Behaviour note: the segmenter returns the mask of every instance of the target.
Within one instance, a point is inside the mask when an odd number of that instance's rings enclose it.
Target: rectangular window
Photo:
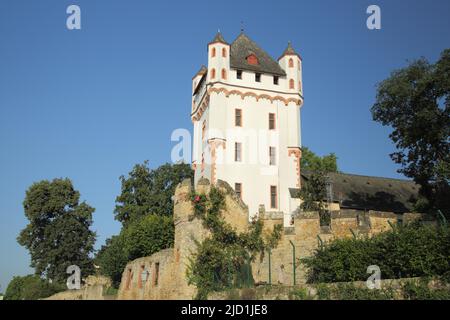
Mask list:
[[[154,277],[154,286],[157,286],[158,285],[159,277],[159,262],[157,262],[156,264],[155,262]]]
[[[278,85],[279,81],[279,77],[278,76],[274,76],[273,79],[273,83],[274,85]]]
[[[140,274],[139,272],[138,279],[138,287],[141,288],[143,287],[143,280],[142,276],[144,272],[145,268],[145,266],[143,265],[141,265]]]
[[[242,79],[242,70],[238,70],[237,69],[236,74],[237,79]]]
[[[131,286],[132,278],[133,277],[132,270],[130,269],[128,269],[127,274],[126,286],[126,290],[129,290]]]
[[[276,128],[275,121],[275,114],[273,113],[269,113],[269,130],[274,130]]]
[[[257,82],[261,82],[261,74],[259,73],[255,73],[255,81]]]
[[[241,127],[242,125],[242,110],[240,109],[235,109],[235,126]]]
[[[235,183],[235,191],[237,196],[241,199],[242,199],[242,184],[240,183]]]
[[[275,186],[270,186],[270,206],[272,209],[276,209],[277,207],[277,187]]]
[[[240,162],[241,160],[241,143],[236,142],[235,145],[235,160],[236,162]]]
[[[276,165],[276,148],[274,147],[269,147],[269,153],[270,161],[270,165]]]

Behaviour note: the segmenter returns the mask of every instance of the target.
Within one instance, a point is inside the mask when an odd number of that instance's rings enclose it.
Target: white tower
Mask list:
[[[203,66],[193,78],[193,95],[191,115],[194,126],[193,157],[193,167],[195,171],[195,184],[202,177],[209,179],[214,185],[219,179],[228,182],[248,206],[250,219],[264,208],[265,212],[283,215],[286,227],[290,222],[290,216],[298,208],[299,200],[291,197],[292,190],[300,188],[300,159],[301,155],[300,124],[300,109],[303,103],[301,57],[295,52],[290,43],[277,62],[242,32],[233,43],[228,44],[219,32],[208,45],[208,67]]]

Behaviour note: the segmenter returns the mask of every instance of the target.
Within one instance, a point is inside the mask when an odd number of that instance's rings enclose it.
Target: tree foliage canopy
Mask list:
[[[134,222],[128,227],[123,230],[123,237],[124,241],[123,246],[126,254],[129,260],[133,260],[140,257],[149,256],[163,249],[172,247],[174,242],[174,230],[173,217],[165,216],[147,215],[140,220]]]
[[[165,164],[153,170],[149,168],[147,160],[144,163],[135,165],[128,177],[122,176],[120,178],[122,186],[121,193],[116,199],[115,218],[124,225],[141,218],[148,214],[171,216],[173,211],[173,204],[172,200],[176,186],[186,178],[193,179],[193,171],[188,164]]]
[[[302,147],[301,168],[302,170],[309,171],[338,172],[337,160],[337,156],[333,153],[321,157],[317,155],[308,148],[306,147]]]
[[[450,49],[446,49],[442,53],[440,58],[435,64],[431,64],[424,58],[411,62],[407,67],[393,72],[390,76],[378,85],[376,101],[371,110],[373,119],[385,126],[391,126],[393,130],[390,137],[398,150],[390,155],[393,161],[401,165],[399,172],[412,179],[421,186],[421,193],[428,201],[431,209],[440,208],[450,210],[450,192],[449,188],[450,170]]]
[[[323,201],[326,197],[326,177],[324,171],[315,171],[309,175],[307,180],[305,180],[303,185],[299,192],[300,198],[303,200],[300,206],[301,209],[307,211],[321,211],[324,209],[324,205]]]
[[[7,288],[4,298],[6,300],[36,300],[48,297],[60,291],[64,290],[64,286],[56,284],[52,284],[42,279],[36,275],[28,275],[26,276],[17,276],[12,279]]]
[[[127,263],[137,258],[148,256],[159,251],[173,246],[174,238],[174,232],[173,217],[151,215],[147,215],[123,228],[120,234],[111,238],[106,240],[106,244],[100,249],[95,259],[95,263],[100,266],[100,272],[105,275],[109,276],[112,280],[116,288],[120,284],[122,273]]]
[[[120,179],[122,184],[121,194],[116,199],[115,218],[123,224],[120,234],[107,240],[96,256],[96,262],[100,267],[100,272],[110,277],[116,287],[120,284],[122,273],[126,265],[130,261],[140,257],[149,256],[156,252],[173,246],[174,238],[173,211],[173,204],[172,197],[178,184],[187,178],[193,179],[193,172],[188,164],[165,164],[153,170],[149,168],[147,160],[143,164],[136,164],[127,177],[121,175]]]
[[[302,147],[301,170],[309,173],[308,178],[304,180],[302,187],[299,192],[299,195],[302,200],[300,207],[301,210],[306,211],[315,211],[319,212],[321,225],[328,225],[330,221],[330,217],[329,213],[325,211],[326,187],[327,177],[327,173],[332,172],[338,172],[337,160],[337,156],[333,153],[320,157],[306,147]]]
[[[118,288],[120,284],[123,271],[125,267],[129,260],[127,255],[124,249],[124,242],[123,235],[119,234],[107,239],[105,243],[97,253],[95,260],[95,264],[100,267],[100,273],[111,278],[114,287]]]
[[[80,193],[74,189],[71,181],[67,178],[50,181],[45,180],[35,183],[27,190],[25,199],[23,203],[25,214],[29,221],[28,225],[21,232],[18,238],[18,242],[29,250],[31,257],[31,266],[35,268],[36,274],[60,282],[65,282],[67,277],[66,270],[68,266],[73,265],[79,266],[83,275],[91,274],[93,270],[92,260],[89,255],[93,252],[93,247],[96,236],[94,232],[89,229],[92,224],[92,213],[96,210],[84,202],[80,202]]]

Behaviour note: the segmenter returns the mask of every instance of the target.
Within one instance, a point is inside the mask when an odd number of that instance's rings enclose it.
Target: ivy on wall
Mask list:
[[[263,234],[263,221],[256,219],[252,220],[251,224],[246,232],[239,233],[230,225],[224,221],[221,213],[226,209],[224,192],[212,186],[208,195],[191,192],[191,200],[194,210],[193,217],[201,220],[204,227],[210,231],[210,235],[201,243],[197,243],[197,251],[190,260],[187,272],[188,283],[196,286],[198,290],[197,299],[205,299],[210,292],[239,287],[253,286],[253,280],[251,270],[251,262],[255,260],[258,255],[262,258],[266,250],[275,247],[281,238],[282,226],[277,224],[270,234]]]

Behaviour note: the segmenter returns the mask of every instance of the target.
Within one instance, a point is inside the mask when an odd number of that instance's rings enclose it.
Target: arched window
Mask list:
[[[210,77],[212,78],[210,79],[214,79],[215,77],[215,71],[214,67],[211,71]]]
[[[226,48],[222,48],[222,57],[226,57],[227,53],[227,52]]]
[[[212,57],[214,57],[216,56],[216,48],[213,47],[212,50],[212,55],[211,53]]]
[[[222,69],[221,73],[222,79],[226,80],[227,78],[226,70],[224,69]]]
[[[294,63],[292,58],[290,58],[289,61],[289,67],[292,68],[294,67]]]
[[[289,89],[294,89],[294,81],[295,80],[291,79],[289,81]]]
[[[298,82],[299,91],[301,92],[302,88],[301,87],[301,81]]]

